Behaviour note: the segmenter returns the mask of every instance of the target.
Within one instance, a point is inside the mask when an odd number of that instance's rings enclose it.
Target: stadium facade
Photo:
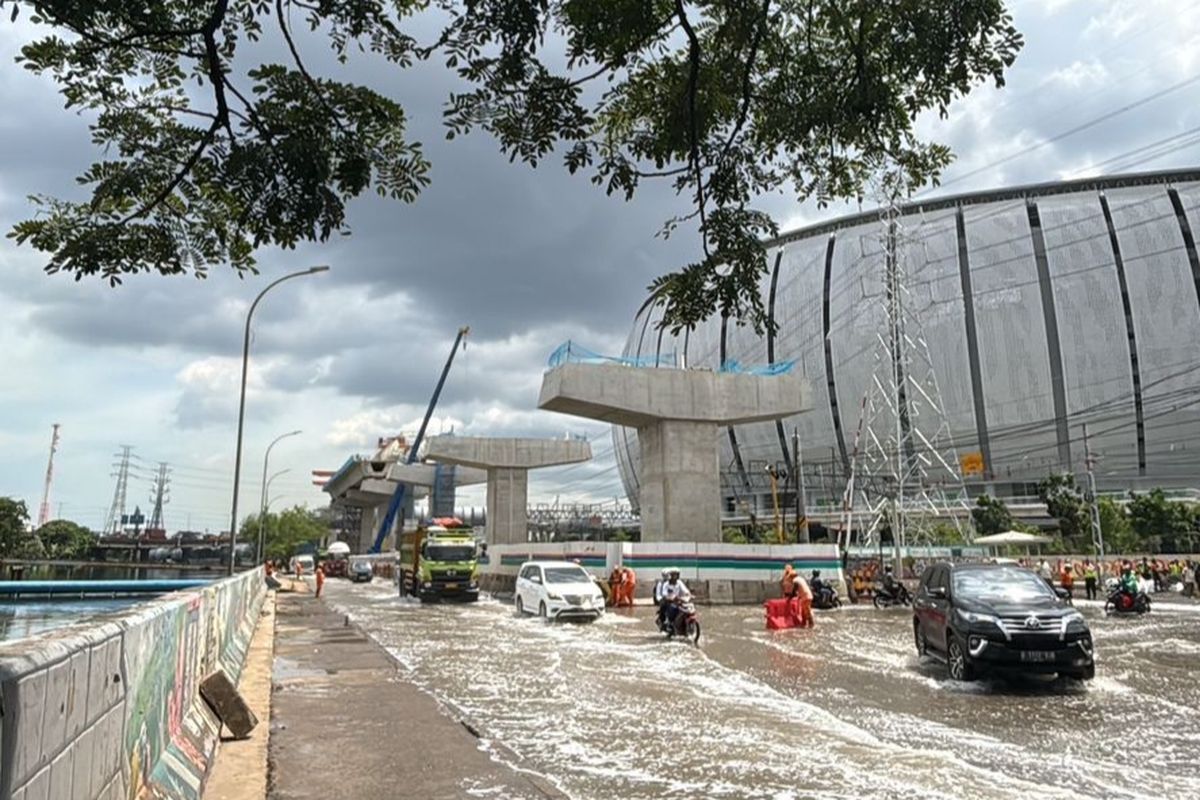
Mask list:
[[[955,450],[972,464],[965,477],[969,492],[1026,497],[1049,472],[1084,470],[1083,423],[1087,423],[1099,489],[1200,486],[1200,265],[1195,238],[1200,232],[1200,169],[1115,176],[976,193],[907,204],[901,208],[899,250],[907,275],[908,301],[918,312],[940,386]],[[728,359],[755,365],[792,360],[813,386],[812,410],[782,422],[733,427],[720,436],[722,479],[726,511],[770,508],[766,465],[790,466],[794,429],[799,432],[806,491],[811,505],[836,506],[845,483],[864,396],[875,364],[883,305],[884,227],[876,211],[818,224],[783,235],[769,244],[770,273],[759,286],[765,306],[778,327],[775,335],[756,335],[750,327],[715,318],[677,337],[656,327],[661,311],[649,308],[638,315],[624,350],[627,357],[661,356],[666,365],[676,353],[689,368],[716,368]],[[627,494],[636,506],[639,464],[636,430],[613,428],[615,454]]]

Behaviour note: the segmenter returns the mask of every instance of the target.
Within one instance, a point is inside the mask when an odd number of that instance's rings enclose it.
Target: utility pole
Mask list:
[[[1083,435],[1083,442],[1085,450],[1085,462],[1088,485],[1088,497],[1092,527],[1093,543],[1101,560],[1105,557],[1105,550],[1099,512],[1096,486],[1094,472],[1094,459],[1090,450],[1089,441],[1086,422],[1082,425]]]
[[[131,454],[134,447],[122,444],[122,452],[116,456],[121,460],[113,466],[118,469],[114,476],[117,480],[113,498],[104,527],[104,534],[109,535],[118,535],[123,531]]]
[[[39,510],[37,526],[39,529],[49,521],[50,497],[53,475],[54,458],[59,442],[59,436],[60,424],[54,423],[52,427],[52,438],[47,466],[45,475],[42,500]]]
[[[806,509],[807,505],[806,498],[806,492],[803,475],[803,461],[798,427],[793,429],[793,456],[794,460],[793,471],[796,477],[796,491],[795,495],[797,530],[797,543],[807,544],[811,541]]]

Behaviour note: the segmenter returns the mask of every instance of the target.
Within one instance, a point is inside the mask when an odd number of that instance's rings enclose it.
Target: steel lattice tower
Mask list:
[[[153,480],[153,488],[151,498],[154,504],[151,518],[148,529],[164,530],[163,517],[163,505],[169,502],[169,465],[165,462],[159,462],[157,474]]]
[[[104,531],[105,535],[119,535],[123,529],[123,519],[125,515],[126,502],[132,446],[122,445],[122,452],[116,456],[121,460],[113,465],[118,471],[112,474],[117,480],[112,503],[105,522]]]
[[[859,422],[854,441],[850,473],[843,496],[842,546],[848,545],[853,537],[866,546],[877,545],[882,527],[889,526],[897,554],[906,545],[927,543],[933,520],[948,517],[964,541],[971,539],[970,509],[940,390],[920,315],[907,288],[906,249],[908,245],[897,202],[903,191],[903,181],[890,177],[884,179],[885,203],[880,214],[883,257],[882,293],[883,315],[876,334],[875,365],[862,400]]]

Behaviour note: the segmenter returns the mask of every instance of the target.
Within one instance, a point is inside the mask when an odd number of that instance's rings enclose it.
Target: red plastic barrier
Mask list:
[[[766,614],[766,626],[768,630],[780,630],[794,628],[799,623],[792,600],[785,598],[767,600],[764,605]]]

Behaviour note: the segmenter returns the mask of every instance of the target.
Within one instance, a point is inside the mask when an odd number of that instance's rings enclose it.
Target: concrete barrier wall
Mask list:
[[[637,597],[649,597],[652,585],[666,566],[678,567],[699,602],[757,604],[778,595],[778,582],[787,563],[806,576],[813,570],[820,570],[824,578],[844,588],[840,559],[835,545],[748,545],[684,542],[672,543],[567,542],[556,543],[496,544],[488,549],[488,562],[483,568],[485,589],[495,592],[511,592],[521,563],[529,559],[576,560],[591,573],[606,578],[617,564],[633,569],[638,581]]]
[[[266,593],[261,568],[199,589],[151,600],[122,617],[98,625],[57,631],[0,646],[0,798],[19,800],[113,800],[131,797],[165,797],[198,800],[219,733],[217,720],[198,695],[199,681],[220,667],[236,682]]]

